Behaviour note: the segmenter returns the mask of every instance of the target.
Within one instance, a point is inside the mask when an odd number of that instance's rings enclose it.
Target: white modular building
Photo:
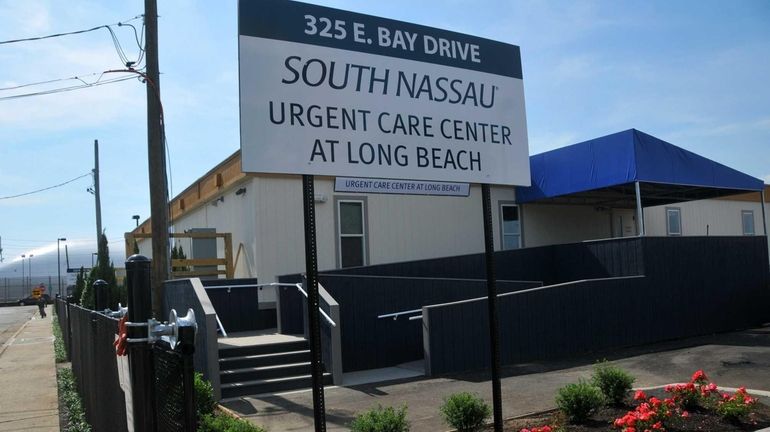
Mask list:
[[[532,187],[491,186],[495,250],[499,250],[633,236],[729,236],[766,235],[762,191],[767,188],[761,181],[648,135],[633,129],[531,157]],[[389,193],[373,193],[371,182],[346,182],[331,177],[315,176],[315,203],[319,270],[324,270],[477,253],[484,250],[481,189],[479,185],[449,185],[455,196],[439,195],[442,183],[420,182],[438,194],[410,194],[418,182],[382,181]],[[232,235],[233,277],[256,278],[262,283],[276,281],[278,276],[303,272],[305,265],[301,176],[242,173],[240,152],[236,152],[174,198],[170,203],[173,232],[215,231]],[[225,257],[225,242],[197,244],[195,239],[176,239],[189,258]],[[138,240],[140,253],[151,256],[150,240]],[[275,300],[269,293],[260,298],[261,307],[271,307]],[[133,233],[150,233],[150,220],[146,220]]]

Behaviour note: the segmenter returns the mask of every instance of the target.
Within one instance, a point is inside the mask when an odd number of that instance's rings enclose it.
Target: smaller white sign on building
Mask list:
[[[335,180],[335,192],[373,193],[386,194],[417,195],[452,196],[458,196],[465,197],[469,196],[470,188],[469,183],[462,183],[431,181],[361,178],[337,177]]]

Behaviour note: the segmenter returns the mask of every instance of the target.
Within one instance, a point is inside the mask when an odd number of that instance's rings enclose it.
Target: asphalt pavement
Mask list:
[[[770,391],[770,326],[732,333],[686,339],[634,348],[602,352],[568,360],[522,364],[503,368],[502,384],[503,413],[506,418],[554,408],[554,396],[558,388],[582,378],[586,379],[591,376],[594,363],[600,359],[609,359],[636,377],[635,387],[651,387],[687,381],[695,370],[702,368],[716,384],[726,387],[746,387],[757,390]],[[376,406],[406,406],[413,431],[444,431],[449,429],[440,418],[439,407],[445,398],[454,392],[465,391],[475,392],[491,404],[491,387],[488,371],[435,378],[410,379],[346,387],[327,388],[325,392],[327,431],[345,431],[357,414]],[[309,390],[281,395],[253,398],[249,397],[228,401],[224,405],[256,424],[267,427],[271,431],[305,431],[313,429],[312,395]]]

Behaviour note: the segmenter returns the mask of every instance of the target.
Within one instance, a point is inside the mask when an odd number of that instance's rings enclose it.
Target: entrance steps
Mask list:
[[[250,395],[270,394],[294,390],[312,388],[311,359],[308,341],[301,337],[280,335],[267,335],[238,338],[234,335],[226,339],[220,339],[219,356],[221,391],[222,399]],[[330,385],[332,381],[331,374],[324,372],[324,385]]]

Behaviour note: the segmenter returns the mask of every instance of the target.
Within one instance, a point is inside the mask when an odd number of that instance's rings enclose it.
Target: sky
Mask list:
[[[314,2],[322,5],[461,32],[519,45],[521,49],[530,155],[633,127],[770,183],[770,2],[763,0],[725,1],[552,1],[412,0],[368,1],[338,0]],[[108,31],[103,29],[89,33],[21,43],[0,44],[0,236],[3,250],[0,277],[18,274],[23,254],[56,259],[56,238],[67,237],[72,266],[89,265],[96,236],[94,198],[87,190],[92,184],[90,175],[48,191],[11,199],[3,198],[53,186],[89,173],[93,167],[93,142],[99,139],[102,219],[116,265],[123,259],[123,233],[134,228],[133,214],[145,219],[149,216],[145,86],[136,79],[74,91],[12,99],[6,97],[81,84],[73,79],[15,89],[9,87],[76,76],[93,83],[103,71],[123,67]],[[238,98],[237,1],[158,0],[160,81],[170,164],[171,197],[175,195],[239,148]],[[143,1],[0,0],[0,41],[48,35],[129,21],[143,13]],[[116,35],[128,58],[135,59],[140,51],[129,27],[115,27]],[[50,270],[50,266],[34,266],[35,273]],[[130,21],[141,30],[141,18]]]

